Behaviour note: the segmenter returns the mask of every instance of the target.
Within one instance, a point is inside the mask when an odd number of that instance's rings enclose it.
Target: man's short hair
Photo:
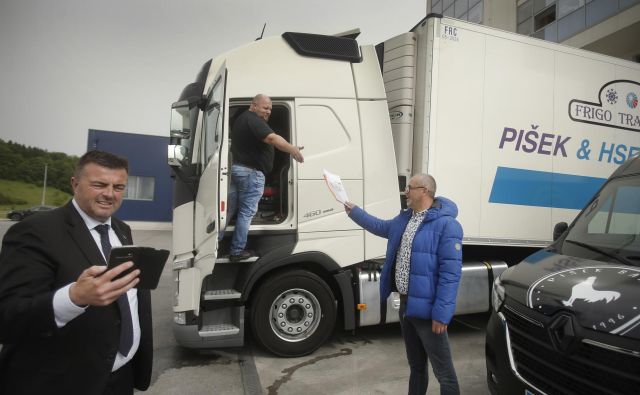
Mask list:
[[[79,177],[82,171],[87,164],[92,163],[111,169],[124,169],[128,174],[128,163],[127,159],[108,152],[96,150],[91,150],[82,155],[76,164],[74,174],[75,178]]]
[[[430,175],[426,174],[426,181],[427,193],[433,198],[435,198],[436,191],[437,187],[435,179]]]
[[[432,198],[436,197],[435,196],[437,187],[435,179],[430,175],[428,174],[421,173],[416,175],[419,181],[422,186],[426,187],[427,194]]]

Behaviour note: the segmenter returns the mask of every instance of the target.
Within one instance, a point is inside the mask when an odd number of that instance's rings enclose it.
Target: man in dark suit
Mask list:
[[[74,193],[73,200],[61,208],[29,217],[11,227],[5,235],[0,253],[0,343],[4,345],[0,353],[0,394],[133,394],[133,388],[147,390],[151,379],[152,347],[151,303],[149,291],[134,288],[138,281],[139,269],[115,281],[117,275],[131,267],[132,263],[128,262],[108,271],[105,265],[111,246],[132,244],[130,226],[111,216],[121,205],[128,176],[127,160],[102,151],[90,151],[80,158],[71,182]]]

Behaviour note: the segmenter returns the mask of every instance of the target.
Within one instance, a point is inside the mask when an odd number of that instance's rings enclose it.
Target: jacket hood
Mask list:
[[[619,263],[587,259],[561,254],[547,250],[542,250],[532,255],[517,265],[505,271],[500,278],[507,295],[512,299],[538,312],[550,317],[565,314],[575,317],[580,326],[593,330],[640,339],[640,267],[623,265]]]
[[[424,221],[431,221],[441,217],[447,216],[451,217],[455,219],[457,217],[458,211],[457,205],[452,201],[444,197],[439,196],[435,198],[433,205],[428,209],[428,211]],[[413,212],[412,208],[405,211],[411,215]]]

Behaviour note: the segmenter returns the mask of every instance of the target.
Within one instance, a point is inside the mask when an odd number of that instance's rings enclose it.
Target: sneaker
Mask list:
[[[243,250],[236,254],[231,254],[229,255],[229,259],[231,262],[235,262],[245,260],[250,258],[256,256],[255,254],[249,251],[245,250]]]

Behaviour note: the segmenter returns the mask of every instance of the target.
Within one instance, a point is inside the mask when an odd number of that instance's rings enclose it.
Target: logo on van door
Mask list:
[[[560,310],[568,310],[573,311],[581,326],[591,329],[604,332],[632,337],[640,339],[640,269],[626,266],[591,266],[587,267],[562,270],[545,276],[534,282],[530,287],[527,294],[527,306],[546,315],[552,315]]]
[[[640,83],[628,80],[615,80],[609,82],[601,87],[597,97],[598,102],[592,102],[576,99],[570,100],[568,109],[570,118],[574,121],[634,131],[640,131],[640,111],[638,111],[638,96],[640,93]]]

